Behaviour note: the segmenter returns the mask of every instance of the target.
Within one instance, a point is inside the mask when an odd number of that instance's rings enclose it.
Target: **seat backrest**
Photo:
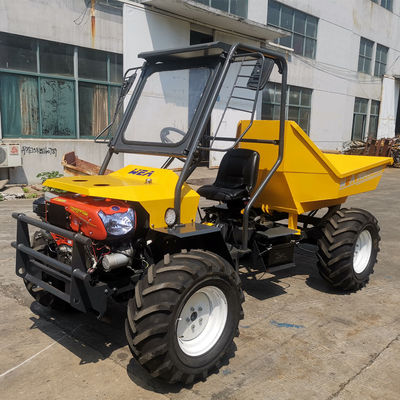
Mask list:
[[[238,188],[246,189],[249,194],[254,187],[257,180],[259,164],[259,153],[253,150],[240,148],[238,149],[233,149],[226,152],[222,159],[214,186],[235,189],[240,189]]]

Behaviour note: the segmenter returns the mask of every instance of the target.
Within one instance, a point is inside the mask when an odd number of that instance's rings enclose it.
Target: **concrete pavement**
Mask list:
[[[98,321],[91,315],[50,311],[33,302],[20,279],[14,275],[14,251],[9,245],[15,234],[15,222],[10,215],[12,211],[30,212],[31,200],[0,202],[0,279],[0,382],[1,398],[5,400],[46,399],[210,399],[214,400],[237,399],[323,399],[374,399],[397,400],[400,396],[399,368],[400,364],[400,257],[399,253],[400,229],[400,170],[388,168],[377,191],[350,198],[347,205],[368,209],[377,217],[381,226],[381,251],[375,273],[367,287],[355,294],[345,295],[332,291],[318,275],[315,256],[309,247],[298,248],[296,271],[279,275],[259,274],[255,277],[242,273],[246,298],[244,306],[245,316],[240,325],[241,336],[236,339],[237,350],[235,356],[216,374],[190,388],[163,384],[153,380],[132,359],[123,333],[124,306],[113,305],[107,321]],[[207,176],[201,176],[201,185]]]

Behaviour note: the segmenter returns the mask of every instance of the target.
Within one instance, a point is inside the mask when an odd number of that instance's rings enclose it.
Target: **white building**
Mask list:
[[[185,46],[206,41],[220,40],[230,43],[238,41],[264,46],[273,41],[288,48],[286,52],[289,63],[289,75],[288,118],[298,122],[320,148],[328,150],[341,149],[345,141],[370,137],[392,137],[400,132],[400,2],[389,0],[353,0],[337,2],[314,0],[170,0],[95,0],[93,9],[84,7],[84,2],[79,0],[34,2],[30,0],[15,2],[0,0],[0,34],[19,35],[72,45],[72,65],[69,80],[74,86],[72,104],[61,100],[56,115],[68,109],[76,128],[69,137],[60,138],[59,127],[47,129],[43,121],[47,121],[46,111],[40,108],[35,135],[30,131],[32,123],[10,132],[6,106],[2,105],[2,137],[5,142],[19,142],[26,146],[22,170],[14,174],[16,179],[33,179],[37,172],[60,169],[60,158],[64,152],[75,150],[79,157],[99,163],[105,148],[91,143],[89,138],[106,123],[106,119],[100,117],[107,89],[107,111],[111,106],[117,80],[111,81],[112,58],[122,53],[124,69],[143,64],[136,56],[141,51]],[[278,84],[271,83],[264,92],[257,110],[256,119],[275,119],[280,89]],[[107,62],[105,79],[80,76],[90,58],[84,59],[85,49],[93,46]],[[162,161],[129,155],[120,155],[110,167],[114,169],[128,163],[149,163],[159,166]],[[34,73],[24,70],[24,76],[34,77],[41,82],[52,77],[52,73],[65,76],[63,71],[40,71]],[[223,124],[223,135],[235,135],[237,116],[228,116]],[[0,62],[0,76],[18,75],[20,64],[16,64],[11,70]],[[221,113],[217,106],[210,123],[210,134],[214,132]],[[218,165],[220,154],[210,154],[209,166]],[[96,29],[94,35],[90,28],[91,11],[96,17]],[[39,41],[39,60],[35,62],[41,67],[43,43]],[[88,64],[90,74],[97,70],[96,64]],[[279,82],[278,76],[272,75],[272,81]],[[87,114],[89,100],[91,113]],[[22,9],[33,12],[21,13]],[[55,51],[54,45],[48,51]]]

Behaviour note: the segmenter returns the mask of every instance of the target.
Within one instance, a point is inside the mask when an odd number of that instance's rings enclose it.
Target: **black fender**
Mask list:
[[[221,256],[234,266],[233,260],[224,239],[220,228],[216,226],[212,226],[198,223],[192,223],[169,228],[159,228],[151,230],[149,237],[152,241],[150,245],[155,262],[161,259],[167,253],[171,254],[179,252],[184,249],[188,250],[193,249],[197,249],[208,250]]]

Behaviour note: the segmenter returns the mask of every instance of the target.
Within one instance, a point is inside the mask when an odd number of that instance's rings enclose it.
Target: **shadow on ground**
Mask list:
[[[94,314],[84,314],[77,311],[62,312],[46,308],[34,301],[30,306],[33,313],[31,329],[38,329],[76,355],[80,360],[79,364],[95,363],[111,357],[116,362],[126,368],[129,378],[137,385],[145,389],[157,392],[162,394],[177,393],[188,386],[177,384],[166,384],[152,378],[137,362],[133,360],[127,346],[124,329],[126,305],[110,302],[109,309],[103,320],[98,320]],[[313,250],[299,248],[295,254],[296,267],[272,275],[262,271],[248,268],[241,268],[240,273],[244,290],[247,295],[262,301],[285,294],[291,284],[284,278],[302,275],[299,284],[303,284],[305,275],[305,283],[313,289],[327,293],[340,294],[331,289],[319,275],[317,270],[315,254]],[[223,365],[228,365],[236,350],[236,347],[232,347],[223,361]],[[52,329],[50,325],[56,325],[62,332]],[[74,340],[60,340],[67,335]]]

